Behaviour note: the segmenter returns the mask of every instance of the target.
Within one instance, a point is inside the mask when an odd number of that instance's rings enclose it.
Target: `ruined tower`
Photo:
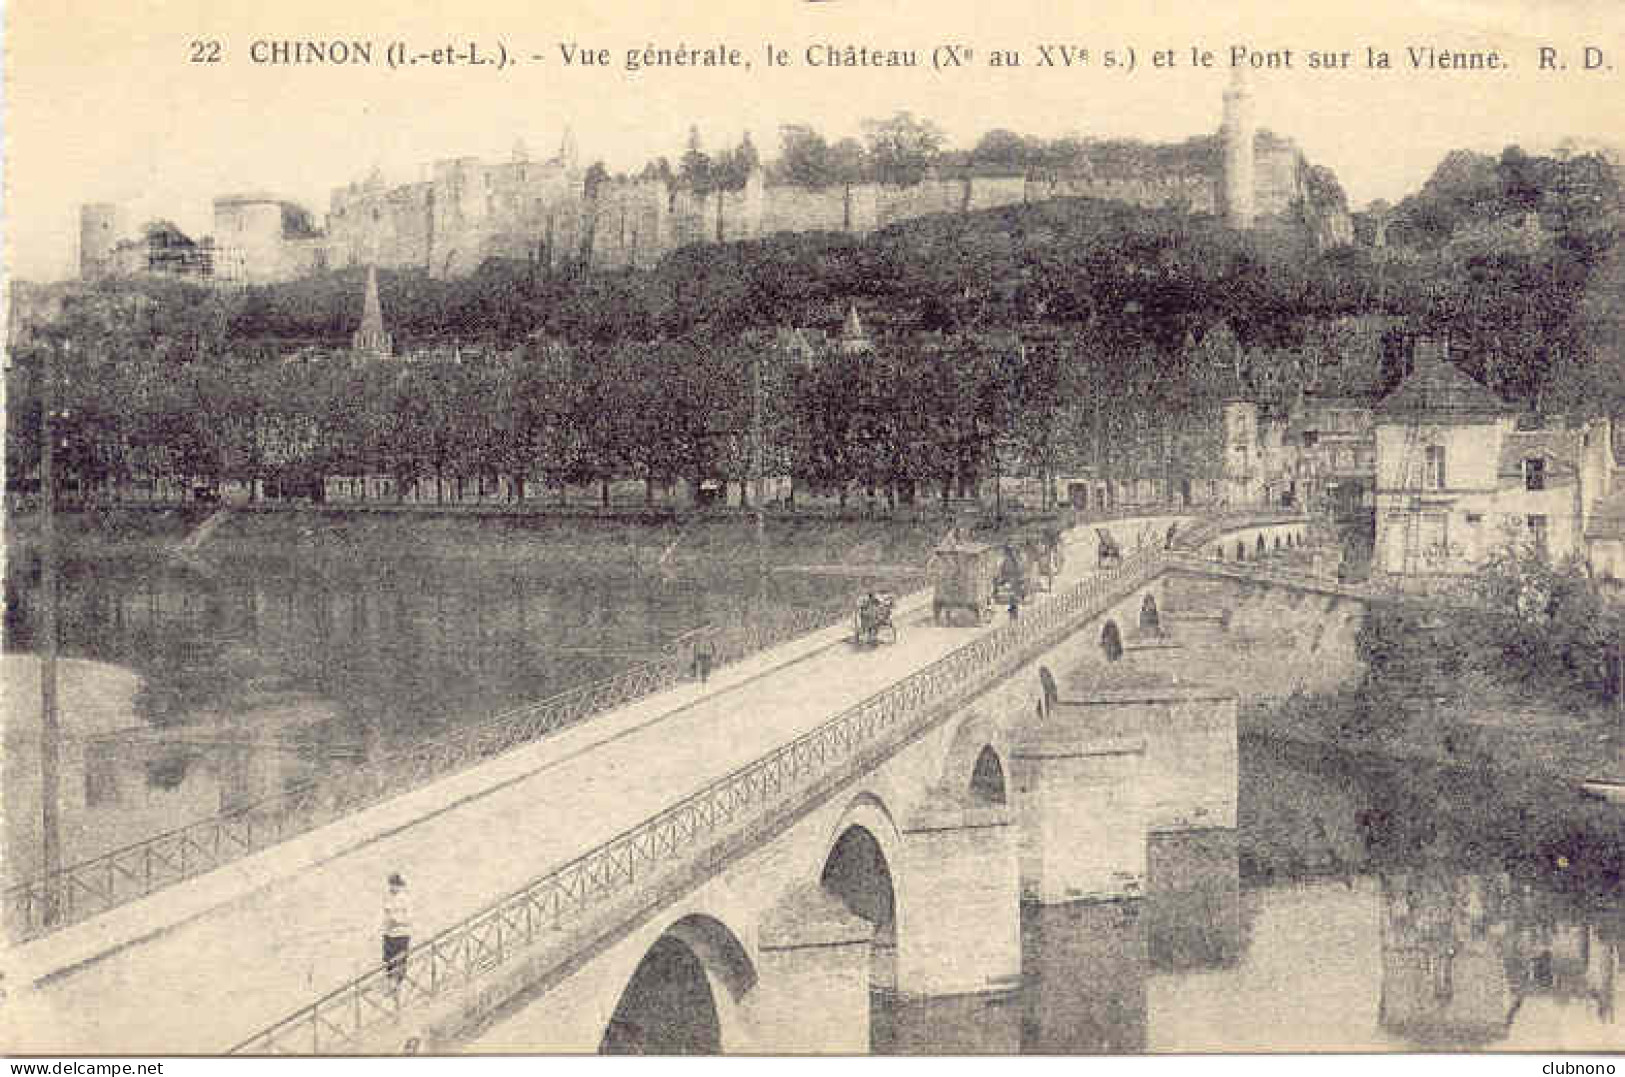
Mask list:
[[[82,279],[95,279],[113,272],[112,260],[114,251],[120,241],[127,238],[127,222],[119,206],[109,203],[93,203],[80,206],[80,275]]]
[[[1254,159],[1256,128],[1251,95],[1247,88],[1242,68],[1236,67],[1230,87],[1223,94],[1223,124],[1221,132],[1223,159],[1223,206],[1226,223],[1237,229],[1251,228],[1255,217],[1255,176]]]
[[[369,266],[364,303],[364,310],[360,326],[352,338],[352,349],[357,360],[384,359],[392,355],[392,336],[385,331],[382,317],[377,284],[375,267]]]

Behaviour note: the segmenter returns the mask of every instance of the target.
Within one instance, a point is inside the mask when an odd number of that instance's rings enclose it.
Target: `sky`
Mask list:
[[[549,157],[569,124],[585,161],[603,159],[611,171],[636,170],[654,156],[679,157],[691,123],[711,149],[735,143],[747,129],[766,157],[776,152],[781,124],[808,123],[832,137],[859,133],[862,120],[906,109],[936,121],[959,148],[995,126],[1032,134],[1176,140],[1217,129],[1233,48],[1292,51],[1292,68],[1248,70],[1259,124],[1295,139],[1311,160],[1335,170],[1355,206],[1412,192],[1450,149],[1549,148],[1570,137],[1585,145],[1625,145],[1625,5],[1615,0],[1376,0],[1348,3],[1001,0],[761,0],[700,4],[571,0],[282,1],[276,4],[175,0],[13,0],[6,4],[5,199],[6,269],[15,278],[51,281],[76,274],[78,205],[98,200],[125,204],[135,222],[164,216],[194,235],[208,235],[214,196],[252,190],[294,199],[325,215],[330,190],[379,168],[392,183],[417,180],[433,160],[462,156],[507,160],[521,141],[534,159]],[[251,62],[255,41],[332,39],[373,41],[373,66],[270,65]],[[625,53],[647,47],[736,47],[752,67],[624,70]],[[485,54],[504,46],[522,61],[504,70],[427,63],[393,71],[383,61],[387,43],[399,41],[415,54],[472,42]],[[915,70],[808,67],[808,45],[918,50],[926,66]],[[1407,47],[1495,51],[1511,67],[1496,72],[1412,69]],[[1084,67],[1041,67],[1040,44],[1090,50]],[[568,66],[560,45],[610,49],[610,67]],[[938,45],[969,46],[973,58],[959,69],[932,70],[930,56]],[[1309,69],[1308,51],[1351,53],[1349,69]],[[1135,49],[1135,70],[1105,69],[1103,51]],[[220,63],[192,63],[193,42],[220,42]],[[995,49],[1019,52],[1020,68],[989,67]],[[1368,70],[1366,48],[1387,50],[1392,69]],[[1566,70],[1539,70],[1541,47],[1553,48]],[[791,66],[768,66],[768,46],[788,50]],[[1192,47],[1214,52],[1211,69],[1192,65]],[[1586,46],[1601,50],[1603,66],[1583,71]],[[1152,66],[1158,50],[1172,51],[1175,67]]]

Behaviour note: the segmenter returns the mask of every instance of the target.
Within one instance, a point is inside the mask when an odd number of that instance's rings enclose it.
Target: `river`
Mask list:
[[[1005,994],[918,1003],[874,992],[870,1032],[876,1053],[1060,1053],[1245,1050],[1622,1049],[1625,1037],[1617,1021],[1622,914],[1619,893],[1587,872],[1583,846],[1558,859],[1543,836],[1520,840],[1504,818],[1475,817],[1385,769],[1244,740],[1237,830],[1158,834],[1151,839],[1146,900],[1024,909],[1021,986]],[[696,628],[814,608],[836,615],[869,580],[716,569],[666,574],[613,565],[593,570],[399,557],[336,561],[256,555],[186,563],[146,556],[66,562],[62,579],[62,630],[64,665],[63,859],[69,863],[394,751],[522,703],[613,674]],[[13,878],[37,868],[37,784],[27,781],[30,753],[8,750],[28,694],[8,684],[7,854]],[[8,642],[26,651],[35,631],[37,582],[25,569],[8,580]],[[1465,805],[1488,794],[1467,784],[1453,793]]]
[[[863,588],[884,583],[860,576],[771,573],[711,564],[655,572],[630,560],[556,560],[543,564],[438,558],[223,555],[184,562],[155,552],[65,561],[61,569],[60,653],[86,662],[64,664],[62,694],[62,856],[69,865],[218,813],[260,802],[290,785],[348,769],[508,710],[621,672],[698,629],[777,624],[791,614],[839,614]],[[7,877],[16,881],[38,870],[38,678],[25,663],[7,665]],[[7,580],[7,647],[12,653],[31,652],[38,622],[38,574],[25,562]]]

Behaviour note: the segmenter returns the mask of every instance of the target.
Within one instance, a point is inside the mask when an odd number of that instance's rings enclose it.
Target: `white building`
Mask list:
[[[1534,429],[1520,429],[1516,410],[1448,362],[1447,344],[1424,340],[1416,343],[1413,372],[1376,408],[1376,538],[1374,571],[1413,580],[1463,574],[1509,543],[1524,543],[1556,561],[1574,554],[1590,557],[1587,524],[1600,500],[1610,493],[1614,467],[1609,423],[1602,419],[1577,429],[1560,422]]]

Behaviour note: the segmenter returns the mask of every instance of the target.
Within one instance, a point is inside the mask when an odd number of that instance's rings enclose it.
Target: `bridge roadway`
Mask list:
[[[36,983],[36,991],[18,993],[1,1046],[22,1053],[213,1054],[238,1043],[379,961],[379,920],[384,878],[394,870],[408,877],[414,907],[413,936],[424,939],[457,924],[551,868],[620,834],[722,775],[764,755],[843,710],[997,627],[1006,614],[979,628],[932,626],[927,591],[900,602],[898,643],[865,650],[848,645],[845,625],[827,629],[717,671],[708,685],[679,686],[205,875],[15,949],[6,960],[11,984]],[[1095,562],[1093,533],[1083,529],[1056,587],[1083,579]],[[1155,530],[1122,520],[1119,542],[1134,534],[1160,538],[1165,517]],[[546,828],[515,828],[515,818],[555,820]]]

